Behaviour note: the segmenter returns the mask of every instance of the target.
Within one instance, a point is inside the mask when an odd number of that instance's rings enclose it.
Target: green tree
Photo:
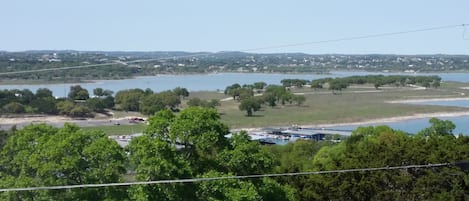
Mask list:
[[[162,101],[163,105],[168,108],[173,110],[174,109],[178,107],[181,102],[180,97],[175,93],[171,91],[164,91],[157,94],[158,98]]]
[[[191,107],[195,107],[198,106],[202,107],[205,103],[203,102],[205,101],[197,97],[194,98],[192,98],[187,101],[187,105]]]
[[[74,109],[75,105],[75,103],[70,101],[62,101],[57,103],[57,107],[59,114],[66,115],[70,115],[71,111]]]
[[[130,166],[137,174],[136,179],[141,181],[199,177],[206,177],[257,174],[270,172],[275,160],[272,154],[265,149],[257,142],[250,141],[248,135],[244,132],[234,135],[228,140],[224,137],[229,131],[225,124],[220,122],[220,117],[216,110],[198,107],[190,107],[175,115],[168,109],[159,111],[148,120],[149,124],[146,128],[143,135],[132,140],[127,148],[130,160]],[[296,200],[294,189],[279,183],[271,179],[264,179],[257,181],[225,180],[187,184],[159,185],[144,185],[134,186],[129,189],[129,198],[137,200]]]
[[[322,89],[323,87],[324,82],[321,80],[313,80],[311,83],[311,88],[316,89]]]
[[[145,96],[145,92],[143,90],[139,89],[130,89],[128,90],[122,90],[117,92],[115,96],[115,102],[119,107],[117,108],[127,111],[138,111],[141,109],[139,108],[141,99]]]
[[[239,88],[241,89],[237,89],[238,96],[238,100],[242,101],[242,100],[250,98],[254,96],[254,91],[253,93],[252,89],[248,88]]]
[[[3,130],[0,130],[0,149],[1,151],[3,147],[6,143],[12,131],[11,132]],[[0,167],[0,171],[1,173],[1,169]]]
[[[235,100],[237,96],[238,98],[240,91],[238,90],[242,87],[237,83],[234,84],[230,86],[227,86],[225,90],[224,89],[224,94],[233,97],[233,100]]]
[[[18,99],[19,103],[23,104],[24,105],[28,105],[36,98],[34,93],[28,89],[24,89],[20,91],[19,91],[18,95]]]
[[[254,85],[254,89],[256,89],[261,90],[263,89],[268,85],[264,82],[255,82]]]
[[[98,97],[104,96],[104,90],[101,88],[96,88],[94,89],[93,90],[93,94]]]
[[[178,154],[176,147],[159,138],[154,138],[150,135],[147,134],[133,139],[129,144],[127,148],[130,156],[130,163],[136,173],[136,179],[140,181],[164,180],[168,179],[189,178],[192,176],[189,165],[180,154]],[[141,185],[130,187],[129,196],[134,200],[188,200],[193,199],[192,195],[193,189],[189,187],[192,185],[176,184],[174,185],[171,184],[167,185]]]
[[[432,125],[431,126],[422,130],[418,133],[418,135],[427,136],[434,136],[453,135],[453,131],[456,127],[454,123],[448,120],[441,120],[436,118],[431,118],[428,122]]]
[[[273,156],[268,152],[266,150],[262,149],[258,141],[250,141],[250,138],[245,131],[233,134],[230,140],[230,148],[223,150],[219,155],[217,159],[219,164],[221,164],[226,168],[228,172],[234,173],[238,175],[261,174],[270,171],[274,162]]]
[[[336,94],[343,89],[347,88],[348,86],[348,85],[345,81],[338,79],[333,79],[335,80],[331,80],[328,84],[329,84],[329,90],[332,90],[333,94]]]
[[[87,90],[83,88],[79,85],[75,85],[70,87],[70,91],[68,95],[68,97],[72,100],[87,100],[89,98],[89,94]]]
[[[9,103],[4,106],[3,105],[3,110],[7,113],[13,113],[17,114],[19,113],[23,113],[25,112],[25,108],[23,104],[16,102],[11,102]]]
[[[95,97],[97,98],[91,98],[86,101],[86,106],[93,111],[98,112],[104,112],[106,107],[104,100],[104,99],[99,98]]]
[[[410,136],[402,132],[393,130],[385,125],[376,127],[364,127],[356,129],[349,139],[334,146],[324,146],[314,157],[311,170],[326,170],[349,169],[394,166],[435,163],[444,163],[463,160],[469,156],[466,152],[469,148],[463,144],[469,141],[468,137],[462,136],[456,137],[452,135],[420,135]],[[451,200],[464,200],[466,196],[463,192],[469,185],[465,179],[467,175],[464,171],[453,167],[441,167],[437,169],[417,169],[377,171],[369,172],[357,172],[341,174],[333,174],[315,175],[307,178],[304,186],[302,186],[300,194],[303,200],[423,200],[436,200],[440,199]],[[448,127],[447,123],[442,127]]]
[[[272,107],[272,108],[276,106],[277,101],[277,97],[272,93],[271,92],[267,92],[263,94],[264,103],[265,101],[268,105],[268,106]]]
[[[92,112],[92,110],[86,106],[80,105],[75,105],[71,111],[70,109],[69,116],[74,117],[92,117],[95,115]]]
[[[197,173],[206,171],[208,169],[215,169],[218,165],[214,161],[218,152],[220,152],[228,143],[225,135],[229,133],[228,127],[224,124],[220,122],[220,117],[218,113],[215,109],[202,108],[198,107],[192,107],[184,110],[174,119],[170,126],[170,139],[172,143],[176,144],[176,141],[182,145],[181,151],[185,158],[191,165],[194,169],[193,171]]]
[[[202,200],[218,200],[237,201],[241,200],[246,201],[261,201],[262,199],[261,195],[257,191],[256,187],[250,182],[241,180],[231,179],[227,179],[225,180],[220,180],[208,182],[202,182],[198,183],[197,199]],[[228,175],[212,171],[201,176],[209,178],[211,177],[232,176],[228,174]]]
[[[178,88],[173,89],[173,92],[178,96],[182,98],[180,99],[183,99],[189,96],[190,93],[189,92],[186,88],[176,87]]]
[[[41,98],[37,98],[31,102],[30,106],[37,109],[37,112],[41,113],[50,114],[57,114],[58,112],[57,105],[57,101],[54,97],[48,96],[41,96]]]
[[[207,108],[195,107],[191,107],[182,111],[176,116],[173,115],[170,110],[162,110],[149,119],[149,126],[146,128],[144,133],[160,139],[169,143],[173,146],[177,144],[181,145],[179,149],[180,153],[193,169],[191,171],[197,174],[208,169],[213,169],[219,166],[214,161],[218,153],[227,146],[228,142],[225,136],[229,131],[227,126],[220,122],[220,117],[216,110]]]
[[[110,109],[114,107],[115,105],[115,98],[111,96],[106,96],[100,100],[102,101],[102,102],[104,106],[104,108],[106,108]]]
[[[221,105],[220,100],[216,99],[210,99],[212,100],[208,101],[206,107],[210,108],[214,108]]]
[[[35,93],[36,98],[54,98],[53,94],[51,90],[47,88],[40,88],[36,90],[36,95]]]
[[[142,114],[148,115],[152,115],[161,110],[165,108],[165,104],[164,104],[162,99],[160,95],[158,94],[152,94],[144,97],[143,97],[139,107]]]
[[[42,124],[28,126],[19,130],[9,138],[4,148],[0,153],[3,177],[0,185],[13,187],[36,186],[72,185],[85,184],[121,182],[121,174],[125,173],[124,164],[125,155],[121,147],[114,141],[110,139],[102,132],[84,132],[77,126],[66,124],[60,129]],[[117,187],[106,187],[104,188],[91,188],[45,191],[12,192],[0,194],[1,200],[123,200],[127,195]]]
[[[295,189],[289,186],[280,184],[280,183],[272,179],[268,178],[264,178],[261,183],[257,185],[257,191],[262,198],[262,200],[277,201],[293,201],[298,200],[298,196],[295,194],[297,193]]]
[[[107,96],[108,97],[112,96],[114,92],[111,90],[104,90],[103,92],[103,96]]]
[[[247,99],[242,100],[239,106],[239,109],[243,111],[246,111],[247,115],[248,116],[252,116],[254,112],[258,111],[261,107],[260,103],[259,102],[256,98],[252,97]]]

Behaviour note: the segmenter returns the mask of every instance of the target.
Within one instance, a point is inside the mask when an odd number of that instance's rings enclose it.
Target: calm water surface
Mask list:
[[[401,130],[410,133],[416,133],[421,130],[430,126],[429,119],[431,118],[422,118],[420,119],[408,120],[404,121],[394,122],[375,124],[364,124],[360,126],[368,126],[387,125],[394,129]],[[469,135],[469,116],[461,116],[457,117],[442,117],[438,119],[453,121],[452,122],[457,126],[453,133],[456,134],[460,134]],[[410,103],[409,104],[431,105],[448,106],[469,107],[469,100],[458,100],[454,101],[426,101]],[[356,129],[359,125],[355,125],[351,126],[341,126],[333,127],[331,128],[339,129],[352,130]]]
[[[337,71],[330,74],[273,74],[251,73],[229,73],[207,74],[183,75],[169,75],[151,76],[139,77],[132,79],[95,81],[95,83],[81,83],[80,85],[91,92],[95,88],[109,89],[116,92],[120,90],[136,88],[144,89],[149,88],[156,92],[173,89],[178,86],[186,88],[191,91],[205,91],[224,90],[226,86],[236,83],[242,84],[250,84],[261,81],[271,84],[280,84],[281,79],[303,79],[310,80],[328,77],[345,77],[355,75],[384,74],[382,73],[360,72],[355,72]],[[52,90],[54,95],[62,97],[66,96],[72,84],[46,84],[42,85],[0,85],[0,89],[29,89],[34,92],[39,88],[48,88]],[[393,75],[397,74],[406,75],[439,75],[445,81],[469,82],[469,73],[445,73],[433,74],[385,73],[385,75]]]

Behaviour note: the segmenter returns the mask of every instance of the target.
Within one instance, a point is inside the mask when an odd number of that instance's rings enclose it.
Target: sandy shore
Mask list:
[[[24,117],[18,118],[20,117],[10,118],[3,118],[5,117],[0,118],[0,124],[11,124],[30,123],[40,123],[42,122],[47,123],[52,122],[57,123],[64,122],[68,122],[75,121],[71,118],[70,118],[62,116],[45,116],[41,117]]]
[[[360,125],[377,124],[383,124],[391,122],[396,122],[417,119],[436,117],[437,118],[444,117],[448,117],[469,116],[469,111],[463,111],[461,112],[447,112],[427,113],[423,113],[406,116],[400,116],[394,117],[373,119],[355,122],[335,123],[315,124],[297,125],[301,127],[320,128],[342,126]],[[0,125],[5,124],[18,124],[41,123],[56,123],[75,122],[81,120],[76,120],[68,117],[60,116],[46,116],[42,117],[37,117],[15,118],[0,118]],[[413,99],[406,100],[388,101],[388,103],[413,103],[433,101],[448,101],[469,100],[469,97],[454,97],[452,98],[447,98]],[[119,118],[117,119],[109,119],[105,120],[101,119],[87,119],[87,121],[95,121],[124,120],[129,118]],[[233,130],[255,130],[260,128],[239,128]]]
[[[344,123],[324,124],[308,125],[304,125],[304,127],[332,127],[339,126],[358,125],[377,124],[381,124],[392,122],[397,122],[410,120],[436,117],[434,118],[449,117],[469,116],[469,111],[465,111],[463,112],[448,112],[428,113],[424,113],[411,115],[407,116],[402,116],[385,118],[373,119],[364,121],[356,122]]]
[[[0,125],[3,124],[11,124],[32,123],[58,123],[73,122],[94,121],[118,121],[128,120],[135,116],[129,116],[117,118],[100,118],[96,119],[96,118],[74,119],[69,117],[63,116],[43,116],[39,117],[0,117]]]
[[[435,117],[436,118],[446,117],[450,117],[469,116],[469,111],[465,111],[463,112],[447,112],[429,113],[425,113],[417,114],[406,116],[401,116],[385,118],[372,119],[368,120],[355,122],[337,123],[314,124],[298,125],[294,125],[299,127],[308,128],[323,128],[343,126],[365,125],[374,124],[383,124],[391,122],[397,122],[410,120]],[[242,128],[234,129],[232,130],[237,131],[244,130],[249,131],[261,129],[261,126],[256,128]],[[278,126],[281,128],[287,128],[282,126]]]
[[[447,112],[429,113],[425,113],[417,114],[406,116],[400,116],[394,117],[373,119],[362,121],[355,122],[335,123],[315,124],[297,125],[301,127],[319,128],[323,128],[341,126],[361,125],[376,124],[383,124],[391,122],[396,122],[410,120],[435,117],[437,118],[444,117],[448,117],[469,116],[469,111],[465,111],[461,112]],[[57,123],[74,122],[80,120],[75,120],[71,118],[60,116],[47,116],[45,117],[38,117],[16,118],[0,118],[0,124],[15,124],[44,123]],[[261,128],[239,128],[233,130],[255,130]],[[108,121],[106,120],[97,120],[89,119],[86,121]],[[119,118],[117,119],[111,119],[114,120],[124,120],[127,118]],[[463,100],[469,100],[468,98]]]
[[[401,100],[391,101],[387,101],[387,103],[415,103],[424,102],[441,101],[456,101],[465,100],[469,100],[469,97],[456,97],[452,98],[433,98],[417,99]]]

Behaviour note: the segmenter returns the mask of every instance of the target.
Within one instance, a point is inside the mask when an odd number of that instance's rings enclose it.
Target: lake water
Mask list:
[[[403,73],[382,73],[337,71],[330,74],[272,74],[250,73],[230,73],[208,74],[186,75],[167,75],[139,77],[134,79],[114,80],[97,81],[94,83],[81,83],[80,85],[91,92],[94,88],[110,89],[116,92],[120,90],[135,88],[140,88],[144,89],[149,88],[157,92],[165,90],[169,90],[179,86],[186,88],[191,91],[224,90],[225,87],[234,83],[245,84],[250,84],[261,81],[271,84],[280,84],[281,79],[305,79],[310,80],[328,77],[343,77],[355,75],[381,74],[388,75],[437,75],[441,77],[443,81],[469,82],[469,73],[440,73],[436,74],[428,73],[415,74]],[[39,88],[48,88],[52,90],[54,95],[63,97],[68,93],[70,86],[75,84],[49,84],[47,85],[0,85],[0,89],[29,89],[34,92]],[[393,128],[402,130],[411,133],[415,133],[424,128],[430,126],[428,122],[428,118],[424,119],[409,120],[402,122],[385,123]],[[442,118],[442,119],[453,121],[457,127],[454,133],[460,133],[469,134],[469,116]],[[469,101],[435,101],[429,102],[417,103],[420,104],[463,106],[469,107]],[[341,129],[354,129],[359,126],[343,126],[334,128]],[[378,124],[362,125],[365,126]]]
[[[334,129],[353,130],[361,126],[369,126],[386,125],[394,129],[403,131],[414,134],[419,132],[421,130],[430,126],[429,119],[431,118],[421,118],[423,119],[418,119],[402,121],[398,122],[391,122],[376,124],[368,124],[348,126],[342,126],[330,127]],[[439,119],[452,121],[456,126],[455,130],[452,133],[457,134],[469,135],[469,116],[461,116],[459,117],[443,117]]]
[[[395,122],[391,122],[376,124],[366,124],[358,125],[342,126],[330,127],[336,129],[353,130],[360,126],[368,126],[387,125],[394,129],[401,130],[406,132],[415,134],[421,130],[430,126],[429,119],[431,118],[423,118],[419,119],[410,120]],[[469,135],[469,116],[460,116],[456,117],[442,117],[438,119],[445,120],[450,120],[457,126],[453,132],[455,134],[460,134]],[[429,105],[448,106],[469,107],[469,100],[453,100],[449,101],[427,101],[408,103],[410,104]]]
[[[108,89],[116,92],[120,90],[135,88],[139,88],[144,89],[149,88],[156,92],[173,89],[176,87],[184,87],[191,91],[205,91],[224,90],[226,86],[236,83],[242,84],[250,84],[261,81],[271,84],[280,84],[281,79],[303,79],[310,80],[328,77],[345,77],[355,75],[384,74],[387,75],[439,75],[445,81],[469,82],[469,73],[450,73],[428,74],[391,73],[352,72],[344,71],[337,71],[330,74],[273,74],[251,73],[229,73],[207,74],[183,75],[168,75],[152,76],[138,77],[133,79],[113,80],[102,80],[91,83],[80,83],[81,86],[91,92],[95,88],[99,88]],[[0,89],[29,89],[34,92],[39,88],[50,88],[55,96],[63,97],[66,96],[71,86],[76,84],[44,84],[42,85],[0,85]]]

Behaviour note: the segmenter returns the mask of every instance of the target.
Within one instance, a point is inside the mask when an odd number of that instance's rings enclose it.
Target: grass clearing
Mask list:
[[[271,126],[290,126],[294,124],[306,125],[311,124],[338,123],[354,122],[382,118],[411,115],[419,113],[448,112],[457,112],[469,110],[468,108],[436,106],[430,106],[403,104],[395,104],[387,103],[386,101],[424,98],[453,97],[469,97],[460,93],[450,86],[449,88],[439,89],[414,90],[410,88],[388,88],[379,90],[369,89],[365,93],[361,90],[351,89],[347,89],[338,95],[334,95],[326,90],[310,90],[309,92],[304,89],[300,91],[306,95],[306,101],[302,106],[288,105],[271,108],[264,105],[261,111],[255,112],[253,117],[247,117],[245,112],[238,109],[239,102],[234,101],[226,101],[218,108],[221,113],[222,120],[232,128],[260,127]]]
[[[467,83],[445,82],[437,89],[416,90],[413,88],[400,88],[384,87],[378,91],[372,86],[354,86],[344,90],[338,95],[333,95],[332,92],[326,89],[315,89],[305,88],[292,90],[293,92],[304,94],[306,98],[305,104],[299,106],[293,105],[277,106],[273,108],[263,105],[261,111],[255,112],[253,117],[247,117],[245,112],[238,109],[239,102],[231,100],[225,101],[221,101],[221,106],[217,107],[221,115],[221,120],[231,128],[265,127],[274,126],[290,126],[294,124],[305,125],[356,122],[370,120],[379,118],[383,118],[412,115],[422,113],[447,112],[455,112],[468,111],[468,108],[453,107],[400,104],[387,103],[387,101],[416,99],[439,98],[455,98],[468,97],[469,91],[461,87],[469,87]],[[84,127],[85,130],[103,130],[106,134],[113,135],[120,135],[134,133],[143,131],[145,125],[141,124],[129,125],[88,127]],[[205,100],[216,99],[223,99],[229,97],[222,93],[205,91],[191,92],[191,94],[187,99],[197,97]],[[130,116],[143,116],[137,112],[130,112],[114,111],[114,118],[120,118]],[[182,106],[185,107],[184,100]]]
[[[222,92],[208,91],[196,91],[192,92],[191,90],[189,97],[185,98],[187,99],[194,98],[201,98],[199,99],[205,100],[218,99],[218,100],[229,97]]]

